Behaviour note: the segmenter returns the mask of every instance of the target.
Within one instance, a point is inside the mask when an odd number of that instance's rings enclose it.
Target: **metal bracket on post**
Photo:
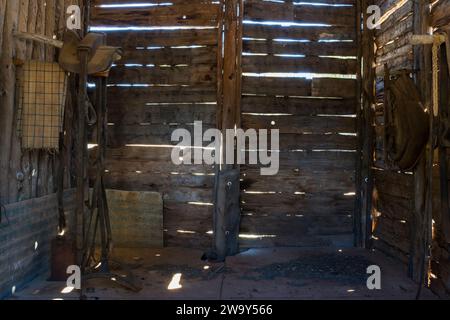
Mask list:
[[[216,256],[215,260],[220,261],[224,261],[227,256],[232,256],[238,253],[239,249],[239,245],[238,241],[239,237],[240,221],[240,205],[239,201],[240,187],[240,171],[237,169],[227,169],[218,173],[216,188],[216,194],[215,198],[216,202],[215,209],[215,228],[214,232],[215,236],[214,247]]]

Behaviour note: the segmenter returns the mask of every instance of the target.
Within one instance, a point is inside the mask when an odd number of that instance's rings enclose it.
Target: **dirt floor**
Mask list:
[[[226,263],[216,264],[208,263],[201,260],[203,252],[188,249],[174,248],[167,248],[159,250],[116,250],[117,258],[128,265],[142,287],[141,292],[135,293],[118,286],[117,282],[105,280],[89,280],[83,284],[83,293],[88,300],[115,300],[119,299],[144,300],[168,300],[172,299],[203,300],[314,299],[414,299],[417,292],[417,286],[405,276],[405,266],[379,252],[356,249],[339,250],[323,249],[278,248],[268,249],[254,249],[246,251],[235,257],[229,258]],[[12,299],[58,300],[79,299],[79,292],[66,292],[64,283],[47,282],[43,279],[36,279],[25,288],[17,292]],[[382,273],[382,290],[368,290],[366,283],[369,276],[366,271],[370,265],[379,265]],[[424,289],[421,299],[438,299],[430,291]],[[122,271],[117,271],[118,278],[124,275]]]

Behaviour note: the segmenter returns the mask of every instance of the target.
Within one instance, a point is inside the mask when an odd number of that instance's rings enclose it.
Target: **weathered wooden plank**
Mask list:
[[[357,83],[356,79],[327,78],[314,78],[312,84],[312,95],[315,97],[326,97],[351,98],[356,98],[357,94]]]
[[[411,70],[413,66],[414,62],[413,56],[411,54],[407,56],[402,56],[386,61],[388,66],[389,67],[391,71],[398,71],[406,69],[407,70]],[[376,75],[379,77],[383,76],[384,72],[384,65],[380,64],[379,63],[376,67]]]
[[[404,263],[405,264],[407,264],[408,260],[408,255],[407,253],[400,250],[396,247],[380,238],[375,238],[377,239],[372,239],[373,241],[373,247],[377,250],[381,251],[382,252],[388,256],[393,258]]]
[[[108,184],[120,187],[120,182],[129,183],[125,181],[135,181],[137,185],[149,189],[157,190],[160,192],[170,192],[173,185],[177,185],[177,187],[187,188],[210,189],[213,187],[214,181],[214,176],[206,175],[182,174],[178,172],[168,173],[157,173],[150,171],[153,168],[147,168],[142,163],[140,166],[136,166],[136,168],[144,171],[133,171],[122,166],[118,167],[114,167],[108,166],[107,178],[106,180]],[[164,168],[167,169],[168,165]]]
[[[257,94],[273,96],[310,96],[312,91],[311,90],[311,80],[306,79],[302,78],[293,78],[289,79],[285,78],[265,77],[247,77],[243,76],[243,83],[242,92],[245,94]]]
[[[121,87],[117,86],[108,88],[108,104],[113,105],[112,109],[116,105],[133,105],[171,103],[191,103],[216,102],[216,90],[214,86],[210,85],[174,85],[168,86],[160,85],[136,87],[126,86]]]
[[[191,4],[182,4],[170,6],[159,6],[138,8],[134,7],[92,7],[91,20],[92,25],[134,26],[217,26],[217,19],[219,12],[219,5],[212,3],[195,3]]]
[[[352,247],[353,241],[353,236],[350,229],[345,230],[338,226],[349,226],[339,219],[333,219],[328,217],[323,219],[317,218],[306,219],[302,222],[291,218],[262,218],[258,217],[258,221],[252,217],[244,216],[242,223],[242,233],[240,241],[240,246],[244,248],[250,248],[288,246],[321,247],[330,247],[343,248]]]
[[[209,181],[211,177],[204,177],[193,175],[183,175],[180,177],[175,174],[150,173],[141,171],[136,172],[125,170],[110,171],[105,174],[105,184],[108,189],[124,190],[131,191],[147,191],[158,192],[162,194],[165,201],[169,201],[181,203],[200,203],[211,204],[213,195],[211,186],[213,181]],[[176,189],[169,182],[178,182]],[[141,165],[141,170],[146,170]]]
[[[136,145],[123,146],[116,148],[108,148],[106,154],[106,159],[126,160],[141,161],[145,162],[150,161],[164,161],[170,163],[173,146],[159,145]]]
[[[321,114],[340,115],[346,115],[355,114],[356,108],[354,99],[328,99],[306,98],[273,97],[260,96],[244,96],[242,102],[242,111],[245,113],[269,113],[300,115],[317,115]]]
[[[411,15],[406,18],[390,28],[386,29],[381,29],[376,35],[375,40],[377,47],[381,47],[386,44],[401,37],[402,36],[412,31],[413,25],[413,18]]]
[[[122,125],[118,124],[113,126],[109,126],[109,130],[107,131],[108,141],[108,147],[117,147],[129,144],[141,144],[166,145],[177,144],[171,141],[172,134],[175,130],[180,129],[187,130],[194,138],[194,128],[192,124],[180,124],[176,123],[170,124],[153,124],[131,125]],[[205,131],[215,126],[211,123],[208,127],[205,123],[203,126]],[[204,147],[211,143],[204,142]]]
[[[352,223],[351,218],[354,210],[355,202],[354,197],[346,197],[342,194],[337,194],[328,193],[299,195],[282,193],[270,194],[253,194],[243,193],[241,198],[244,211],[251,213],[255,216],[274,216],[278,217],[289,216],[305,217],[318,216],[322,216],[329,217],[337,215],[342,217],[342,220]],[[307,223],[299,218],[298,222]],[[340,225],[335,227],[338,228],[343,227]]]
[[[264,129],[279,129],[281,133],[349,133],[356,132],[356,123],[355,118],[342,117],[314,116],[271,116],[249,115],[243,119],[243,128]]]
[[[250,76],[243,78],[243,94],[253,94],[283,97],[305,97],[312,96],[316,97],[349,98],[355,97],[356,91],[356,81],[352,79],[332,78],[315,78],[311,80],[305,78],[287,77],[281,77]]]
[[[345,168],[341,163],[341,169],[337,172],[325,166],[326,161],[322,159],[322,168],[318,165],[312,168],[306,164],[311,160],[305,159],[299,159],[297,168],[284,166],[276,176],[262,176],[259,169],[251,168],[247,166],[243,167],[243,179],[242,186],[244,191],[263,192],[282,192],[294,194],[295,193],[317,193],[334,192],[344,194],[355,192],[355,177],[354,168]],[[331,158],[326,162],[331,163]]]
[[[244,43],[244,52],[257,53],[280,54],[287,55],[300,54],[310,56],[355,56],[357,55],[355,44],[351,42],[293,42],[278,40],[280,41],[264,41],[246,40]]]
[[[339,59],[315,57],[290,57],[274,56],[268,55],[270,56],[243,56],[243,72],[250,73],[274,73],[278,72],[283,73],[295,72],[314,73],[351,74],[356,74],[356,59]]]
[[[316,134],[309,133],[305,134],[280,134],[279,139],[279,148],[276,149],[272,144],[272,150],[281,152],[279,155],[283,166],[287,165],[294,166],[297,158],[302,156],[301,152],[312,152],[315,150],[321,150],[329,152],[338,150],[350,152],[351,151],[356,151],[356,147],[357,139],[356,135],[338,134]],[[247,148],[246,150],[242,150],[242,152],[246,152],[246,157],[257,155],[258,151],[248,151],[249,147],[247,145],[242,149]]]
[[[357,141],[357,137],[349,135],[329,134],[281,134],[279,141],[280,145],[279,149],[280,151],[303,150],[311,150],[315,149],[328,150],[356,150]]]
[[[304,40],[316,41],[323,40],[356,40],[356,32],[354,27],[337,26],[329,27],[314,27],[308,28],[295,26],[291,27],[269,26],[265,25],[245,24],[244,27],[244,38],[252,38],[268,40],[277,39]]]
[[[381,239],[392,246],[405,253],[409,253],[409,232],[410,232],[408,224],[403,222],[386,218],[380,217],[375,224],[374,232],[374,236]]]
[[[355,7],[351,6],[315,6],[304,4],[296,5],[291,2],[266,2],[254,0],[249,0],[245,2],[244,13],[247,19],[258,21],[278,21],[300,23],[316,23],[332,25],[354,26],[356,24],[355,15]]]
[[[376,209],[382,216],[392,220],[402,221],[407,222],[411,220],[413,213],[414,207],[414,203],[409,199],[402,198],[397,196],[377,191],[376,196],[374,200],[374,204]]]
[[[184,230],[166,229],[165,234],[165,245],[170,247],[191,248],[196,248],[206,250],[210,249],[211,245],[212,238],[209,234],[197,232],[184,232]]]
[[[394,2],[386,1],[381,7],[383,16],[382,17],[383,20],[381,24],[381,29],[385,29],[395,28],[399,21],[404,20],[408,16],[413,16],[413,11],[414,1],[406,1],[402,2],[398,1]]]
[[[376,54],[377,56],[381,56],[386,54],[397,49],[406,45],[410,44],[410,39],[413,34],[411,29],[411,31],[407,32],[397,39],[391,42],[387,43],[382,46],[378,48],[377,47]]]
[[[272,238],[278,245],[293,246],[305,246],[309,243],[317,243],[313,246],[321,245],[330,246],[327,240],[324,244],[322,236],[332,237],[352,233],[352,219],[346,217],[332,216],[334,215],[324,216],[311,216],[297,217],[293,216],[287,217],[278,216],[276,217],[246,216],[244,215],[241,228],[242,234],[249,236],[254,236],[254,240],[258,240],[258,234],[261,238]]]
[[[13,184],[17,179],[11,180],[10,158],[13,153],[11,149],[13,144],[11,142],[14,135],[14,114],[15,70],[12,57],[13,57],[15,48],[15,42],[12,34],[12,30],[16,29],[18,22],[19,2],[15,1],[8,1],[6,5],[5,17],[3,31],[3,41],[1,49],[2,53],[0,57],[0,92],[2,92],[0,99],[0,110],[2,114],[0,121],[1,129],[0,140],[2,148],[0,163],[0,178],[3,182],[0,188],[0,202],[5,203],[13,202],[17,199],[9,199],[10,195],[10,191],[9,184]]]
[[[213,215],[211,206],[201,206],[190,204],[182,204],[165,201],[164,205],[165,217],[164,221],[165,237],[165,243],[167,246],[190,247],[201,249],[206,249],[211,247],[212,235],[210,232],[212,230],[212,226],[211,222]]]
[[[185,175],[191,175],[195,177],[201,177],[197,179],[192,178],[192,181],[199,181],[192,185],[195,186],[203,186],[209,178],[214,176],[214,170],[212,166],[200,165],[176,165],[171,162],[170,155],[168,155],[166,160],[142,160],[135,157],[141,155],[137,152],[134,152],[135,158],[115,157],[111,156],[111,158],[106,160],[106,167],[107,173],[124,174],[129,173],[133,175],[144,174],[153,175],[159,178],[152,178],[153,180],[158,179],[160,184],[164,179],[173,179],[173,181],[181,181],[185,181],[184,179],[190,179],[190,177],[185,177]],[[91,169],[91,175],[95,174]],[[181,174],[181,178],[177,176]]]
[[[389,62],[389,60],[395,59],[401,57],[402,57],[406,60],[414,55],[413,54],[413,47],[410,43],[405,45],[394,49],[392,49],[384,53],[380,52],[377,52],[377,54],[376,63],[380,65]]]
[[[113,84],[176,84],[180,85],[207,84],[213,85],[216,80],[217,73],[214,65],[197,65],[193,66],[163,67],[126,67],[118,66],[112,68],[109,81]]]
[[[121,65],[131,64],[152,65],[160,66],[163,65],[171,66],[184,65],[189,65],[208,64],[215,65],[217,57],[217,48],[212,46],[203,46],[198,48],[187,48],[183,47],[179,48],[175,48],[165,47],[161,49],[152,49],[126,50],[123,55],[121,60],[116,64]]]
[[[0,0],[0,38],[0,48],[2,48],[3,38],[3,31],[6,15],[6,0]]]
[[[201,121],[205,124],[210,125],[215,124],[216,110],[217,106],[215,103],[209,104],[187,104],[154,105],[150,106],[144,104],[138,105],[120,105],[114,104],[109,108],[108,115],[108,122],[113,123],[116,125],[129,125],[156,124],[185,123],[192,123],[195,121]]]
[[[106,32],[108,41],[108,44],[121,47],[125,50],[134,50],[137,48],[142,48],[182,46],[203,45],[213,46],[217,44],[217,30],[213,29],[189,29],[187,30],[182,29],[178,30],[148,30],[126,31],[110,31]]]
[[[374,170],[374,181],[376,189],[380,192],[386,193],[392,195],[402,198],[409,199],[413,199],[413,193],[414,191],[413,186],[414,176],[402,173],[397,173],[388,171],[380,170]]]
[[[431,14],[431,22],[434,27],[443,27],[450,24],[450,1],[448,0],[440,0],[437,4],[433,6]]]
[[[46,0],[45,11],[46,9],[46,17],[45,34],[52,39],[55,34],[56,24],[56,0]],[[47,61],[51,62],[55,60],[55,48],[52,46],[46,46],[45,57],[46,61]]]
[[[163,7],[174,6],[185,5],[187,0],[172,0],[169,2],[166,0],[151,0],[151,2],[148,0],[133,0],[133,4],[141,4],[145,7],[153,7],[158,6]],[[90,3],[91,7],[100,7],[102,6],[111,7],[119,5],[124,6],[124,0],[91,0]],[[197,5],[202,4],[211,4],[217,2],[214,0],[190,0],[189,2]],[[132,8],[133,6],[128,7]]]

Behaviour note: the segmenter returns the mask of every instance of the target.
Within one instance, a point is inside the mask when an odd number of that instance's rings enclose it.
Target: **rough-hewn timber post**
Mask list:
[[[429,156],[432,146],[428,144],[426,150],[414,172],[415,186],[414,190],[415,194],[415,202],[410,237],[409,277],[419,282],[424,275],[422,273],[425,263],[424,258],[428,254],[427,241],[428,226],[431,226],[431,220],[426,211],[430,209],[426,207],[427,191],[427,187],[430,177],[428,177],[427,168],[431,160]],[[431,107],[431,45],[424,45],[420,46],[414,46],[414,70],[416,70],[416,83],[422,95],[422,100],[425,106]],[[418,1],[414,3],[414,34],[420,35],[427,34],[429,23],[429,1]]]
[[[232,0],[224,2],[224,18],[223,22],[224,30],[223,34],[224,38],[223,57],[218,56],[224,60],[219,62],[219,66],[223,65],[223,72],[219,81],[218,98],[220,106],[218,124],[226,138],[226,129],[232,129],[240,125],[241,77],[241,72],[240,59],[242,51],[242,0]],[[238,251],[238,246],[240,219],[240,203],[239,199],[240,195],[239,179],[240,175],[238,165],[224,164],[217,171],[215,190],[214,225],[214,249],[218,260],[223,261],[227,256],[236,254]],[[226,154],[223,154],[223,159],[226,159]],[[225,153],[226,148],[223,148]]]
[[[358,100],[361,126],[359,130],[360,139],[359,139],[361,155],[361,172],[358,178],[360,185],[357,200],[361,203],[355,207],[361,210],[356,212],[356,246],[361,247],[371,247],[372,222],[371,215],[372,209],[373,177],[372,173],[374,144],[373,109],[375,98],[375,70],[373,66],[374,58],[374,31],[369,29],[366,23],[368,19],[367,7],[373,3],[373,0],[363,0],[360,4],[359,10],[361,10],[362,21],[358,19],[358,26],[363,25],[363,30],[360,39],[360,56],[363,64],[361,78],[361,92],[362,102]]]

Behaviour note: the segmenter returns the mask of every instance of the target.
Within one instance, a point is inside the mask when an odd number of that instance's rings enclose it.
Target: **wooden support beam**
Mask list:
[[[224,2],[223,26],[224,28],[223,37],[223,58],[219,52],[218,59],[218,66],[223,68],[223,72],[219,72],[218,100],[221,107],[218,113],[219,117],[217,122],[225,137],[225,133],[227,129],[233,129],[240,124],[241,82],[242,73],[240,64],[242,53],[242,24],[243,4],[242,0],[232,0]],[[214,249],[217,260],[221,261],[225,260],[226,256],[234,255],[238,253],[238,247],[240,220],[240,192],[239,179],[240,175],[239,168],[233,165],[226,164],[218,168],[215,186],[214,234]],[[225,151],[222,159],[226,159]]]
[[[373,165],[374,139],[374,115],[373,108],[375,101],[375,69],[373,68],[374,58],[374,31],[367,28],[366,24],[364,23],[359,45],[360,50],[359,54],[362,65],[362,70],[359,77],[361,81],[360,91],[361,95],[358,95],[358,99],[362,98],[362,101],[358,101],[359,135],[359,150],[361,157],[361,163],[359,166],[360,173],[358,177],[358,191],[355,218],[355,223],[356,247],[371,247],[372,223],[372,208],[373,178],[372,169]],[[367,21],[368,17],[367,10],[368,5],[374,4],[372,0],[364,0],[359,5],[359,9],[362,14],[363,21]],[[360,19],[357,25],[361,25]]]
[[[0,110],[1,114],[0,121],[0,144],[1,148],[0,161],[0,203],[4,204],[14,202],[15,199],[11,199],[9,194],[10,186],[16,178],[11,176],[11,168],[12,141],[14,134],[14,130],[13,126],[14,120],[14,102],[15,82],[16,78],[15,69],[12,57],[15,55],[15,45],[13,35],[7,30],[17,30],[18,21],[19,1],[8,1],[1,6],[4,11],[4,16],[3,27],[5,31],[2,38],[2,44],[0,58]]]
[[[356,162],[355,178],[356,184],[356,195],[355,200],[354,221],[355,246],[362,247],[363,239],[364,238],[363,227],[364,222],[362,213],[363,199],[364,197],[362,187],[363,189],[363,180],[362,173],[363,159],[362,150],[365,136],[363,130],[364,125],[363,110],[361,103],[361,98],[363,75],[360,67],[357,72],[357,79],[358,87],[357,85],[356,104],[357,108],[356,112],[357,116],[357,129],[358,137],[357,152],[358,158]],[[363,57],[362,43],[363,39],[363,30],[361,28],[357,28],[357,39],[358,47],[357,62],[359,67],[362,63]],[[356,26],[361,26],[361,18],[367,4],[365,0],[356,4]]]
[[[223,81],[223,109],[221,125],[222,130],[231,129],[239,122],[240,115],[239,110],[240,96],[241,94],[239,86],[241,75],[240,59],[241,53],[238,49],[243,47],[238,43],[242,42],[242,37],[238,39],[240,32],[239,30],[242,25],[242,16],[238,16],[241,0],[232,0],[230,1],[225,1],[225,7],[224,24],[225,28],[224,39]]]
[[[87,72],[88,58],[89,52],[84,50],[79,52],[80,64],[79,84],[78,88],[77,115],[77,122],[76,169],[76,184],[77,188],[76,197],[76,234],[77,262],[79,266],[83,265],[83,252],[85,252],[84,242],[85,238],[85,223],[86,201],[86,180],[87,139],[86,108],[87,86],[88,77]]]
[[[432,167],[432,157],[430,157],[433,147],[431,142],[426,147],[426,153],[420,161],[414,172],[415,186],[415,206],[411,223],[410,246],[410,253],[408,273],[411,278],[421,283],[424,277],[425,257],[428,253],[427,237],[428,230],[431,226],[431,216],[426,212],[432,208],[426,205],[427,199],[427,191],[431,178],[427,172],[427,168]],[[422,100],[425,106],[431,108],[431,73],[432,69],[431,60],[431,45],[423,45],[419,46],[414,46],[414,70],[419,71],[416,75],[416,84],[422,94]],[[414,34],[419,35],[427,34],[430,23],[429,1],[419,1],[414,3]]]

